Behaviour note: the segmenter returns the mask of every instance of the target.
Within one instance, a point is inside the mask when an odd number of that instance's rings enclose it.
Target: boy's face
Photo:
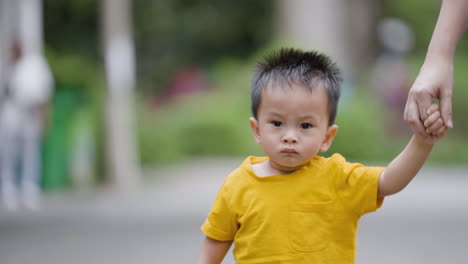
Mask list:
[[[306,163],[319,152],[327,151],[337,131],[337,125],[328,126],[328,100],[326,92],[322,87],[317,87],[311,92],[297,85],[293,85],[291,89],[287,88],[283,89],[279,87],[274,88],[266,87],[262,92],[262,97],[258,112],[258,120],[251,118],[250,122],[256,142],[262,146],[265,152],[270,157],[270,163],[272,167],[281,171],[292,171],[300,167]]]

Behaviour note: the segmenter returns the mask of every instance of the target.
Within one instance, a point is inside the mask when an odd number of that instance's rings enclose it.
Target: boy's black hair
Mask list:
[[[290,86],[294,84],[302,85],[311,91],[321,83],[316,82],[320,81],[327,93],[328,100],[329,126],[334,123],[336,116],[338,100],[339,100],[342,78],[339,69],[335,63],[327,56],[314,51],[308,52],[290,48],[283,48],[278,51],[266,56],[258,62],[256,71],[253,77],[252,82],[251,96],[252,102],[252,111],[254,118],[258,119],[258,111],[261,101],[262,90],[269,85],[286,84]]]

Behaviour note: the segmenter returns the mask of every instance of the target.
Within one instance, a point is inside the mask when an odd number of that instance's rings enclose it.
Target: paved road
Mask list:
[[[224,160],[203,160],[163,169],[147,170],[146,174],[158,174],[135,194],[119,195],[103,190],[98,192],[77,194],[67,193],[47,195],[42,211],[36,212],[17,211],[12,213],[0,209],[0,263],[4,264],[105,263],[193,263],[202,239],[199,228],[225,175],[235,167],[242,159]],[[468,263],[468,168],[425,168],[405,191],[393,197],[387,198],[382,209],[378,212],[363,217],[359,230],[357,263],[404,264]],[[229,255],[224,263],[235,263]]]

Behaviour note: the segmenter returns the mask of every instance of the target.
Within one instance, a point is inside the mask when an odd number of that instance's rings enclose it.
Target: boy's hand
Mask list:
[[[448,129],[444,124],[443,120],[439,111],[438,112],[439,108],[437,104],[433,104],[428,108],[427,113],[428,118],[424,121],[424,125],[426,132],[429,136],[429,137],[424,139],[425,143],[429,144],[433,144],[445,136],[445,134]]]

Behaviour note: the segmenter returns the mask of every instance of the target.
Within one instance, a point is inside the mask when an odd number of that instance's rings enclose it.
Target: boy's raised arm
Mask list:
[[[230,247],[233,241],[219,241],[206,237],[203,243],[196,264],[217,264],[221,263],[223,259]]]
[[[433,144],[426,144],[423,139],[413,136],[404,150],[385,168],[380,177],[378,189],[378,196],[383,197],[394,194],[402,190],[416,175],[422,166],[432,150]]]
[[[429,116],[424,125],[426,126],[426,131],[431,134],[431,138],[428,139],[415,134],[405,148],[383,171],[379,179],[378,196],[382,197],[394,194],[400,191],[408,185],[410,181],[414,178],[422,166],[432,150],[433,144],[444,136],[447,129],[443,124],[437,104],[432,104],[427,111],[428,116]]]

